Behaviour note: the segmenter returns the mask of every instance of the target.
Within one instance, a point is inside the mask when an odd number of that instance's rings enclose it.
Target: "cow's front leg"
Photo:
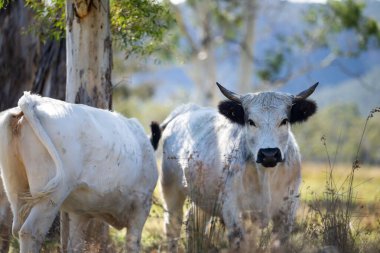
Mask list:
[[[240,213],[237,209],[237,205],[232,203],[234,202],[232,201],[226,201],[223,206],[222,213],[223,219],[227,232],[229,243],[230,248],[235,252],[243,251],[242,250],[242,248],[244,240],[244,230],[242,221],[240,217]]]
[[[277,233],[278,239],[280,240],[281,244],[285,243],[290,235],[291,231],[292,232],[296,214],[297,209],[299,202],[299,194],[294,194],[290,191],[289,197],[285,197],[284,199],[284,203],[277,214],[273,217],[273,232]]]

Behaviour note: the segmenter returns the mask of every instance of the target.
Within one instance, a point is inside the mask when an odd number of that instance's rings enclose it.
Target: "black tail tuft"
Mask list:
[[[152,121],[150,125],[151,131],[151,135],[150,140],[152,145],[155,151],[157,149],[159,141],[161,137],[161,130],[160,126],[157,122],[153,121]]]

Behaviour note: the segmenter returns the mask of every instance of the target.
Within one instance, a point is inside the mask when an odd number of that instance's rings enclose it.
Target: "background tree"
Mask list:
[[[340,59],[350,57],[356,57],[372,48],[378,48],[380,44],[380,33],[378,23],[366,15],[363,2],[350,0],[338,1],[329,1],[325,4],[310,5],[304,16],[304,30],[292,31],[287,33],[281,30],[271,30],[270,23],[279,18],[272,15],[273,9],[285,7],[287,2],[232,1],[218,0],[208,1],[188,0],[186,1],[170,1],[172,9],[178,24],[169,34],[172,39],[169,43],[177,43],[177,51],[175,57],[189,63],[186,71],[193,81],[196,88],[196,94],[195,99],[204,104],[215,103],[217,96],[214,87],[216,77],[225,76],[236,86],[236,90],[242,93],[249,91],[279,87],[296,78],[311,72],[334,64],[340,66],[343,71],[345,66]],[[323,60],[314,60],[295,65],[294,56],[298,54],[309,55],[321,49],[327,49],[331,52]],[[255,50],[263,37],[268,36],[264,33],[269,34],[276,43],[259,55]],[[227,61],[235,61],[236,71],[227,74],[220,62]],[[257,30],[259,22],[265,20],[268,24],[264,25],[266,30]],[[349,41],[357,45],[347,46],[336,42]]]
[[[91,1],[73,0],[66,0],[66,6],[67,70],[66,101],[74,103],[80,103],[104,109],[112,109],[111,93],[112,89],[111,78],[112,56],[112,49],[110,27],[110,6],[108,0]],[[100,221],[90,219],[87,215],[67,214],[63,213],[61,216],[61,240],[63,252],[74,250],[85,251],[107,252],[110,244],[108,225]]]
[[[280,85],[300,75],[332,65],[338,66],[340,70],[354,78],[359,78],[346,67],[342,60],[358,58],[365,52],[372,50],[378,50],[380,46],[380,27],[377,20],[367,15],[365,11],[365,2],[352,0],[334,1],[329,0],[325,5],[316,5],[311,7],[304,15],[304,21],[306,25],[306,29],[291,36],[284,37],[279,35],[280,44],[286,49],[282,52],[276,52],[265,64],[266,68],[258,72],[260,78],[265,82]],[[309,61],[303,65],[303,67],[297,70],[293,69],[285,54],[292,55],[296,50],[301,51],[305,54],[322,49],[328,49],[329,53],[322,59],[318,61]]]
[[[64,46],[65,40],[49,40],[45,42],[36,34],[28,32],[29,25],[35,23],[34,12],[30,8],[26,7],[24,0],[16,0],[7,4],[5,8],[0,8],[0,31],[1,35],[0,46],[0,77],[2,81],[0,92],[0,110],[2,110],[15,106],[19,98],[24,90],[31,90],[37,93],[57,98],[63,99],[65,92],[65,79],[66,75],[64,70],[65,64],[65,55],[66,51]]]
[[[44,40],[36,34],[28,32],[29,25],[36,22],[34,11],[26,6],[24,0],[16,0],[5,4],[5,8],[0,8],[0,76],[1,80],[0,99],[0,112],[16,105],[24,90],[31,90],[32,92],[64,100],[65,94],[66,75],[65,66],[66,52],[64,39],[54,40],[50,39]],[[9,206],[1,186],[0,195],[0,208],[1,212],[0,227],[0,252],[8,252],[9,244],[11,238],[10,229],[12,221],[12,217]]]
[[[4,10],[12,10],[12,6],[17,4],[29,13],[29,19],[20,19],[20,15],[15,15],[19,20],[23,20],[23,29],[33,31],[28,35],[34,38],[23,38],[27,42],[44,45],[42,58],[38,61],[41,66],[37,71],[33,71],[34,65],[28,64],[33,70],[25,73],[32,79],[36,73],[32,91],[48,96],[54,94],[64,99],[65,90],[58,85],[54,85],[55,81],[65,81],[66,78],[60,78],[54,75],[60,72],[65,74],[64,67],[59,60],[66,60],[59,52],[65,52],[64,39],[65,18],[67,17],[66,29],[67,33],[67,75],[66,98],[68,102],[83,103],[106,109],[110,109],[112,105],[111,95],[112,89],[111,81],[112,49],[109,2],[105,0],[93,1],[66,1],[66,15],[62,12],[62,8],[65,4],[65,0],[54,0],[49,2],[39,1],[0,1],[0,8],[5,6]],[[116,32],[115,36],[119,45],[125,49],[127,55],[134,53],[144,54],[154,50],[162,36],[163,31],[172,21],[163,6],[150,1],[131,1],[113,1],[112,9],[114,13],[112,21],[112,29]],[[62,228],[63,252],[85,239],[94,251],[105,252],[109,246],[108,235],[108,226],[98,222],[89,222],[83,217],[62,215],[63,224]],[[36,60],[37,57],[27,58],[32,53],[28,50],[36,47],[20,45],[20,51],[26,59],[19,62],[20,58],[16,58],[16,63],[21,64],[27,60]],[[14,106],[20,96],[20,91],[32,89],[27,85],[23,85],[15,94],[10,101],[8,106]],[[10,56],[14,57],[12,40],[4,41],[8,47],[3,47]],[[24,68],[16,65],[13,70],[16,77]],[[4,90],[4,95],[10,95],[11,83]],[[13,65],[3,71],[3,75],[8,76]],[[57,67],[49,67],[58,62]],[[31,7],[25,9],[24,5]],[[8,28],[7,23],[2,23]]]

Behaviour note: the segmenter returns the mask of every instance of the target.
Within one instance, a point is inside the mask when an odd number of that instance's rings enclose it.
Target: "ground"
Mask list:
[[[361,168],[355,170],[353,186],[354,194],[354,210],[351,221],[351,226],[354,231],[360,231],[360,235],[358,235],[358,245],[362,248],[361,252],[370,252],[362,247],[375,247],[374,252],[380,249],[380,239],[378,243],[376,237],[380,238],[380,166],[361,166]],[[323,247],[324,238],[317,238],[317,236],[323,237],[323,229],[327,229],[326,224],[313,228],[321,235],[316,235],[314,247],[309,247],[310,251],[303,249],[301,244],[305,243],[306,238],[304,238],[306,233],[313,233],[312,228],[313,224],[318,222],[311,219],[318,219],[318,215],[311,211],[311,206],[315,206],[318,202],[317,208],[325,210],[326,200],[326,184],[329,174],[329,168],[328,164],[305,163],[302,170],[301,201],[297,216],[297,224],[295,228],[295,232],[292,236],[292,252],[312,252],[312,248],[316,249]],[[143,246],[144,252],[158,252],[165,248],[165,241],[163,231],[163,210],[160,205],[160,197],[158,188],[155,195],[158,202],[152,209],[151,216],[146,223],[143,234]],[[341,193],[337,192],[337,195],[341,195],[348,190],[346,183],[352,167],[350,164],[341,164],[333,167],[333,177],[337,191],[340,188]],[[264,233],[260,236],[260,240],[267,240]],[[183,234],[183,248],[185,248],[185,234]],[[334,214],[339,216],[339,210]],[[264,242],[256,242],[259,244]],[[220,243],[225,245],[225,242]]]
[[[346,223],[346,205],[343,201],[349,189],[348,185],[351,165],[338,165],[333,168],[333,180],[329,179],[330,171],[328,164],[305,163],[302,172],[303,178],[301,188],[301,204],[298,211],[296,226],[287,246],[276,250],[276,242],[269,230],[254,232],[258,239],[252,243],[257,252],[317,252],[322,249],[329,250],[324,252],[334,252],[334,247],[340,250],[345,247],[349,247],[348,252],[380,252],[380,214],[380,166],[362,166],[355,171],[354,175],[352,201],[352,211],[348,213],[349,219]],[[164,252],[166,244],[163,229],[163,210],[158,187],[155,192],[155,202],[143,231],[142,242],[142,252]],[[111,235],[116,252],[123,252],[125,230],[119,231],[111,228]],[[223,228],[218,227],[213,230],[212,246],[221,250],[226,248],[226,242],[222,232]],[[47,244],[44,252],[58,252],[58,241],[54,241]],[[180,241],[181,249],[184,252],[191,252],[185,238],[184,227]],[[13,240],[11,252],[17,252],[17,242]],[[330,189],[327,185],[333,183],[334,187]],[[337,247],[330,245],[336,243]],[[196,247],[204,247],[197,244]]]

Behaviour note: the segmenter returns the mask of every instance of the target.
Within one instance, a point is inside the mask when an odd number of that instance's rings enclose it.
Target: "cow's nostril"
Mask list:
[[[268,148],[264,149],[260,149],[260,150],[262,153],[264,157],[276,157],[280,152],[278,148]]]
[[[266,167],[272,167],[276,166],[277,163],[282,161],[281,153],[279,149],[277,148],[267,148],[263,149],[260,149],[258,153],[257,160],[256,162],[261,164]]]

